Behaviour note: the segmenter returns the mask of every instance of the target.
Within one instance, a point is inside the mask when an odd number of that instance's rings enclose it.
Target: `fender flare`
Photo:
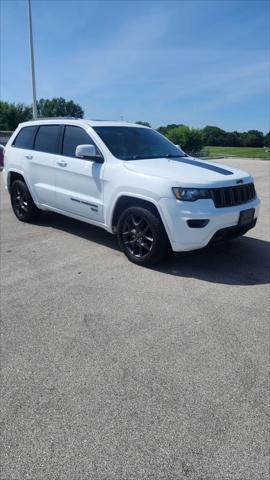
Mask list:
[[[27,179],[24,174],[21,170],[12,168],[7,173],[7,187],[9,194],[10,192],[10,178],[12,173],[15,173],[20,175],[23,179],[28,189],[35,204],[38,203],[36,199],[36,197]]]
[[[164,227],[170,242],[172,245],[172,241],[169,229],[165,218],[162,210],[158,201],[155,201],[153,198],[142,195],[130,193],[131,192],[122,192],[117,195],[117,196],[114,201],[110,210],[108,222],[109,230],[114,233],[115,226],[113,223],[113,219],[117,205],[120,200],[125,197],[129,197],[132,200],[141,200],[151,204],[155,207],[158,212],[159,215]]]

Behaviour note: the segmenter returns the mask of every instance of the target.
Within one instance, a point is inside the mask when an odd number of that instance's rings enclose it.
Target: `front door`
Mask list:
[[[75,157],[75,150],[78,145],[87,144],[94,144],[89,134],[82,128],[77,126],[65,125],[63,134],[62,153],[55,158],[55,182],[56,200],[55,207],[65,212],[74,214],[92,220],[100,222],[104,222],[103,207],[102,173],[104,165],[90,160],[82,159]]]

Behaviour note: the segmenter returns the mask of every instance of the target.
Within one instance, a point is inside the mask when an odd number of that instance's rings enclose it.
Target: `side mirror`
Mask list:
[[[76,157],[84,159],[92,160],[99,163],[103,163],[104,160],[102,156],[99,152],[94,145],[88,144],[90,145],[87,144],[83,145],[77,145],[75,153]]]

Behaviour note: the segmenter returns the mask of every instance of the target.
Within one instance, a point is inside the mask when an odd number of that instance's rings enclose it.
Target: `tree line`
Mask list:
[[[239,131],[228,132],[216,126],[207,126],[202,129],[191,128],[183,124],[168,124],[170,125],[158,127],[157,131],[166,136],[174,143],[181,146],[183,150],[189,153],[199,152],[202,147],[209,146],[240,147],[270,147],[270,131],[265,135],[260,130],[250,130],[246,132],[237,132]],[[139,121],[137,123],[150,127],[150,123]]]
[[[192,147],[199,148],[203,146],[214,146],[243,147],[257,147],[270,146],[270,131],[265,136],[262,131],[254,130],[250,130],[246,132],[237,132],[239,131],[228,132],[216,126],[207,126],[202,129],[196,129],[190,128],[184,125],[169,125],[166,127],[157,128],[159,132],[167,136],[176,143],[185,144],[188,148]]]
[[[207,126],[202,129],[191,128],[182,124],[169,124],[166,126],[160,126],[157,131],[166,136],[174,143],[181,146],[183,150],[189,153],[195,153],[200,151],[204,146],[255,147],[270,147],[270,131],[265,135],[260,130],[250,130],[246,132],[237,132],[239,131],[228,132],[216,126]],[[62,97],[50,99],[40,99],[37,104],[38,117],[66,117],[83,118],[84,114],[82,107],[71,100],[67,101]],[[5,102],[0,101],[0,130],[9,130],[14,131],[19,123],[32,119],[32,107],[28,105]],[[151,127],[148,122],[138,121],[136,123]]]
[[[83,118],[84,112],[80,105],[73,102],[72,100],[68,101],[60,97],[61,98],[45,99],[41,98],[37,103],[37,109],[38,117],[66,117]],[[32,119],[32,106],[27,105],[20,103],[18,104],[0,101],[0,130],[8,130],[13,131],[17,128],[18,124]]]

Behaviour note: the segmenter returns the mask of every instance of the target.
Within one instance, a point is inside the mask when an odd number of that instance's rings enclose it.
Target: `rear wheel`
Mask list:
[[[126,209],[121,215],[119,219],[117,229],[118,241],[121,248],[130,261],[139,265],[146,266],[151,266],[156,264],[162,260],[168,253],[170,248],[168,239],[161,220],[158,215],[143,207],[137,207],[133,206]]]
[[[40,211],[34,203],[30,193],[25,183],[21,180],[16,180],[12,183],[10,192],[11,198],[11,202],[13,210],[16,216],[20,221],[27,222],[31,222],[37,219],[40,213]]]

